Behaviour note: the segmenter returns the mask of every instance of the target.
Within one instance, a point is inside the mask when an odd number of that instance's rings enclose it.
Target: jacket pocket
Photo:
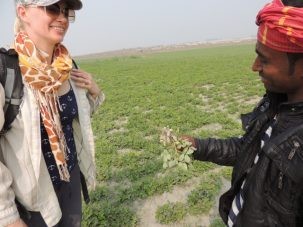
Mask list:
[[[280,171],[285,175],[291,179],[298,184],[302,184],[303,180],[303,141],[299,136],[295,135],[290,135],[287,139],[283,140],[280,144],[277,145],[273,142],[269,142],[265,145],[264,150],[265,154],[272,160]]]
[[[266,177],[266,182],[264,187],[265,199],[265,203],[266,219],[270,226],[284,227],[285,226],[289,227],[296,226],[296,217],[298,209],[298,199],[300,194],[300,190],[298,190],[298,185],[287,176],[278,168],[276,166],[272,161],[269,165],[269,171]]]
[[[282,206],[281,203],[269,195],[267,195],[266,198],[266,202],[268,207],[266,216],[267,222],[269,227],[296,227],[296,216],[293,210],[288,209]]]

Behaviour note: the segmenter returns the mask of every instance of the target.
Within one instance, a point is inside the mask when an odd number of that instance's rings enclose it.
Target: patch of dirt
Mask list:
[[[207,90],[211,89],[212,88],[216,86],[213,84],[206,84],[200,87],[203,88]]]
[[[120,149],[116,151],[120,154],[126,154],[131,152],[136,153],[141,153],[142,151],[132,149],[128,148],[124,148],[126,149]]]
[[[258,96],[254,96],[252,97],[248,100],[239,100],[240,103],[244,103],[249,105],[253,104],[257,104],[260,100],[261,98]]]
[[[215,111],[224,112],[226,110],[225,103],[222,103],[218,104],[218,105],[215,109],[217,110]]]
[[[144,139],[149,141],[153,140],[153,136],[151,135],[149,136],[145,136]]]
[[[235,121],[240,124],[241,124],[241,120],[239,114],[227,114],[227,117]]]
[[[225,82],[221,85],[226,86],[227,86],[231,84],[230,82]]]
[[[113,129],[108,132],[110,135],[117,133],[123,133],[128,131],[124,128],[120,128],[118,129]]]
[[[114,121],[115,126],[116,127],[108,132],[108,133],[112,135],[113,134],[118,133],[122,133],[127,132],[127,128],[126,130],[123,126],[127,124],[128,122],[128,117],[122,117]]]
[[[114,122],[117,127],[121,127],[127,124],[128,122],[128,117],[122,117],[118,119],[114,121]]]
[[[209,214],[209,217],[210,221],[211,221],[217,218],[218,216],[219,218],[219,211],[218,213],[219,207],[219,200],[220,196],[224,193],[230,188],[231,184],[231,182],[223,177],[221,177],[222,185],[221,184],[221,189],[215,200],[216,202],[214,206],[211,210]]]
[[[158,207],[163,205],[169,202],[175,203],[176,202],[186,202],[187,197],[190,192],[191,191],[198,185],[201,179],[202,178],[192,178],[192,179],[188,181],[185,185],[177,186],[174,188],[172,192],[166,192],[160,195],[155,196],[147,199],[143,201],[136,202],[135,206],[138,209],[137,214],[140,220],[139,227],[159,227],[170,226],[168,225],[163,225],[157,222],[155,218],[155,214]]]
[[[223,128],[221,124],[217,123],[212,123],[214,124],[209,124],[202,127],[200,128],[203,130],[214,131],[218,131],[223,129],[221,128]]]
[[[201,98],[203,103],[208,103],[210,99],[209,97],[202,94],[198,94],[200,95],[198,96],[200,100]]]
[[[123,185],[123,188],[128,188],[132,186],[132,183],[129,181],[125,180],[122,182],[108,181],[106,185],[107,186],[112,190],[116,190],[114,189],[120,186]]]
[[[135,201],[134,206],[137,211],[137,215],[139,218],[139,227],[206,227],[210,225],[212,218],[217,217],[218,215],[218,202],[215,203],[217,204],[213,207],[208,215],[191,216],[189,215],[184,218],[181,222],[173,224],[167,225],[158,223],[155,218],[155,214],[158,207],[163,205],[169,202],[173,203],[177,202],[181,202],[185,203],[190,192],[194,189],[199,185],[203,176],[200,177],[192,178],[184,184],[179,186],[174,187],[173,191],[164,193],[160,195],[155,196],[142,201]],[[227,190],[229,181],[225,180],[223,183],[220,195]],[[219,167],[215,169],[208,172],[219,172],[223,167]],[[218,201],[218,198],[215,199]]]
[[[219,131],[223,129],[223,126],[221,124],[217,123],[215,123],[211,124],[205,125],[200,128],[195,129],[193,132],[194,134],[198,134],[202,131],[207,131],[214,132]]]
[[[196,108],[202,111],[206,111],[204,112],[209,113],[212,111],[210,107],[209,109],[209,106],[205,105],[195,105]]]
[[[153,110],[147,110],[142,112],[144,113],[142,114],[147,114],[153,112]]]

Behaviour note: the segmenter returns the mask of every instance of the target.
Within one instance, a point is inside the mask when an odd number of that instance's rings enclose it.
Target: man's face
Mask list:
[[[284,93],[288,95],[288,101],[303,101],[303,60],[299,59],[295,64],[294,72],[290,76],[289,67],[289,63],[287,55],[285,52],[277,51],[266,46],[259,42],[257,42],[256,46],[256,50],[257,56],[252,66],[252,70],[259,73],[261,80],[264,84],[264,86],[268,91],[280,93]]]

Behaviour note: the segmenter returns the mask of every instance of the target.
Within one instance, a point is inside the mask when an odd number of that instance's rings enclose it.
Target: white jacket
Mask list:
[[[22,205],[29,211],[39,211],[48,226],[53,226],[58,223],[61,217],[61,211],[43,156],[41,149],[40,116],[39,110],[31,90],[25,84],[24,89],[23,101],[20,107],[20,112],[12,124],[12,128],[3,136],[0,139],[0,146],[1,150],[0,155],[0,227],[5,226],[17,220],[19,216],[14,200],[15,196]],[[94,188],[95,184],[94,140],[91,125],[91,115],[97,106],[101,104],[104,99],[103,93],[94,101],[87,93],[84,89],[78,88],[71,82],[77,102],[78,108],[78,118],[73,121],[74,136],[79,163],[80,168],[86,179],[89,188]],[[2,106],[4,105],[4,100],[3,87],[0,85],[0,126],[2,127],[4,119]]]

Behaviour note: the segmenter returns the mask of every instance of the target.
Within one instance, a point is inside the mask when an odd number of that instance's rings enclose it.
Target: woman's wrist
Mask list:
[[[93,91],[89,91],[89,93],[93,99],[95,99],[100,95],[101,91],[101,89],[97,88],[98,89],[93,89]]]

